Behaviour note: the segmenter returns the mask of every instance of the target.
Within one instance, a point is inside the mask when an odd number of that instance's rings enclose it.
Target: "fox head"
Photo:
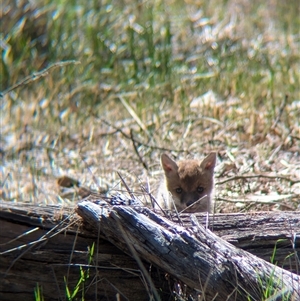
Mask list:
[[[213,189],[213,179],[214,169],[216,162],[216,153],[210,153],[202,162],[197,160],[184,160],[177,163],[164,153],[161,157],[161,164],[163,168],[165,176],[166,188],[171,194],[178,211],[181,211],[190,206],[192,206],[184,212],[210,212],[212,204],[211,200],[211,196]]]

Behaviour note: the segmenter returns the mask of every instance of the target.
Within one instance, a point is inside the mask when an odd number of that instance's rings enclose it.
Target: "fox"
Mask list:
[[[212,152],[201,161],[188,159],[177,162],[177,163],[173,160],[165,153],[161,155],[161,165],[164,172],[164,180],[162,182],[158,191],[157,201],[161,208],[170,210],[174,208],[174,204],[178,212],[184,211],[189,213],[202,212],[207,212],[211,213],[213,209],[212,193],[214,188],[214,170],[216,163],[216,152]]]

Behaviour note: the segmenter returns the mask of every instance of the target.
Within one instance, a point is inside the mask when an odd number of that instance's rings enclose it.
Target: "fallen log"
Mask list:
[[[28,301],[35,300],[34,291],[38,286],[45,301],[67,300],[66,289],[68,288],[73,293],[81,277],[81,268],[89,276],[79,290],[77,298],[84,294],[84,300],[127,300],[149,300],[149,295],[142,275],[134,259],[117,248],[106,240],[100,238],[95,234],[82,228],[80,219],[74,212],[74,208],[66,208],[58,205],[46,206],[39,206],[32,204],[28,204],[5,202],[0,202],[0,300],[13,301],[17,300]],[[152,267],[152,275],[156,285],[161,287],[163,298],[167,299],[170,294],[168,282],[164,281],[164,273]],[[95,247],[92,263],[88,261],[93,243]],[[150,271],[150,264],[145,263],[146,267]]]
[[[100,206],[90,202],[86,201],[78,204],[77,213],[96,230],[101,231],[109,241],[135,258],[141,258],[154,264],[177,278],[206,297],[205,300],[228,300],[230,295],[235,300],[262,300],[268,290],[273,300],[300,300],[300,277],[294,274],[267,262],[243,250],[238,249],[199,224],[196,218],[192,219],[194,226],[190,228],[180,226],[171,221],[156,214],[148,208],[134,208],[127,206],[116,206],[110,209],[103,202]],[[150,279],[149,284],[155,296],[155,290]]]
[[[182,215],[180,219],[172,217],[173,222],[157,215],[145,208],[116,207],[108,206],[106,202],[100,206],[89,202],[79,204],[78,211],[88,227],[82,228],[72,208],[64,208],[60,206],[38,206],[27,204],[0,202],[0,300],[15,300],[16,293],[24,300],[32,300],[34,287],[39,283],[43,290],[44,300],[65,300],[66,284],[64,280],[66,275],[70,289],[76,285],[82,267],[90,272],[90,278],[86,280],[86,285],[90,289],[85,291],[86,300],[100,300],[115,299],[117,294],[121,300],[148,300],[155,288],[159,288],[159,294],[162,300],[167,300],[175,294],[180,294],[180,283],[175,287],[169,278],[173,275],[178,277],[175,266],[166,278],[164,271],[150,265],[156,261],[148,254],[145,258],[134,248],[136,259],[132,258],[132,250],[128,249],[125,238],[127,237],[125,224],[128,217],[119,218],[123,209],[134,221],[137,215],[155,224],[154,229],[161,227],[174,235],[172,242],[176,250],[176,243],[181,241],[190,242],[192,235],[204,237],[197,224],[206,225],[206,216],[200,213],[192,223],[189,214]],[[300,241],[300,227],[299,212],[287,212],[269,213],[263,212],[254,214],[239,214],[217,215],[209,219],[209,227],[218,235],[236,245],[269,260],[270,255],[265,257],[264,253],[272,254],[277,243],[275,258],[279,265],[298,274]],[[278,288],[279,294],[296,294],[292,289],[299,287],[299,276],[291,273],[287,275],[277,268],[274,276],[283,275],[282,290],[287,278],[292,281],[286,290],[280,292],[279,285],[274,289]],[[232,261],[229,252],[223,273],[229,277],[235,269],[239,260],[244,261],[242,252]],[[205,230],[205,235],[209,235],[212,247],[221,246],[221,250],[227,249],[226,243],[210,236],[211,231]],[[203,279],[211,279],[206,275],[207,267],[203,270],[199,269],[199,280],[203,291],[207,293],[209,282],[203,287]],[[95,247],[94,261],[88,265],[89,250],[93,243],[100,247]],[[186,250],[182,249],[180,263],[187,267],[188,258],[185,254]],[[140,237],[138,251],[144,244],[147,248],[149,242]],[[198,254],[193,260],[199,260],[198,255],[205,261],[207,256],[212,254],[210,250],[202,256]],[[174,257],[170,257],[166,262],[160,258],[161,265],[174,263]],[[113,224],[112,229],[104,231],[103,225],[108,221]],[[143,236],[150,230],[139,223]],[[145,271],[135,262],[142,258]],[[237,287],[232,296],[240,294],[242,287]],[[99,215],[98,210],[103,210],[107,213],[106,217]],[[209,276],[222,277],[211,270]],[[191,281],[186,281],[190,286],[199,290]],[[261,265],[266,263],[259,261],[258,265],[262,273]],[[150,273],[150,279],[145,279],[146,272]],[[256,289],[263,290],[263,286],[256,285]],[[182,279],[186,280],[192,269]],[[97,229],[100,225],[100,237]],[[120,222],[122,231],[118,230]],[[115,243],[118,248],[107,241]],[[238,277],[234,281],[240,283]],[[147,235],[153,237],[150,231]],[[209,294],[206,300],[210,300]],[[96,210],[92,215],[91,211]],[[131,256],[126,255],[122,250]],[[282,240],[279,244],[278,239]],[[288,261],[284,258],[289,257]]]

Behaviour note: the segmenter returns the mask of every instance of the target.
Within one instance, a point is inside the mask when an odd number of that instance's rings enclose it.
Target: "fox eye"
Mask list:
[[[181,194],[182,192],[182,188],[178,187],[180,188],[176,188],[175,192],[176,190],[176,193]]]
[[[200,193],[204,191],[204,188],[200,186],[196,189],[198,190],[196,191]]]

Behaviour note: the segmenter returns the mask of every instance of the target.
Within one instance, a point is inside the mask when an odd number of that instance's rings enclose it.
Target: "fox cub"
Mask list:
[[[212,197],[212,193],[214,186],[213,179],[214,169],[216,162],[216,153],[212,152],[201,162],[197,160],[184,160],[177,163],[171,159],[168,155],[164,154],[161,157],[161,164],[164,171],[164,175],[165,181],[161,185],[158,192],[158,202],[161,207],[167,209],[174,209],[174,204],[179,212],[185,209],[185,212],[211,212],[213,208]]]

